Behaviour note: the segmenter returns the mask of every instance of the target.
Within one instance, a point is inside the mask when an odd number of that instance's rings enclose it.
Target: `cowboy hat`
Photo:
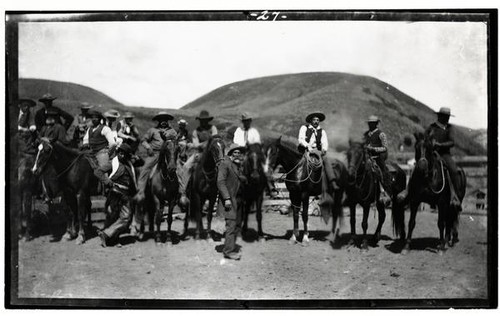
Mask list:
[[[115,118],[115,119],[120,117],[120,115],[118,111],[113,109],[112,109],[110,110],[109,110],[103,113],[103,116],[106,118]]]
[[[94,117],[101,118],[102,116],[102,115],[99,111],[95,110],[92,110],[92,109],[88,111],[87,116],[90,117]]]
[[[121,143],[117,148],[117,150],[119,150],[127,154],[132,155],[133,153],[133,151],[129,144],[123,143]]]
[[[380,120],[377,116],[373,115],[372,115],[368,118],[367,122],[378,122],[376,123],[380,122]]]
[[[211,117],[208,111],[204,110],[203,110],[199,113],[201,114],[197,117],[195,118],[198,120],[207,120],[209,121],[213,119],[212,115]]]
[[[310,123],[313,117],[317,117],[320,121],[321,122],[325,120],[325,116],[322,112],[316,111],[317,112],[310,113],[306,118],[306,122]]]
[[[441,107],[438,112],[434,112],[437,114],[440,114],[449,116],[453,116],[454,118],[454,115],[451,115],[451,109],[448,107]]]
[[[176,123],[179,125],[183,124],[184,125],[188,125],[187,121],[185,119],[181,119]]]
[[[245,121],[252,120],[252,116],[248,113],[244,112],[245,113],[242,113],[241,117],[241,121]]]
[[[49,93],[47,93],[43,95],[39,100],[40,102],[47,101],[52,101],[56,99],[56,97],[54,97]]]
[[[88,104],[90,103],[84,102],[82,103],[81,104],[81,105],[80,109],[82,110],[86,110],[84,109],[88,110],[94,107],[93,106],[93,105]]]
[[[152,118],[152,120],[159,121],[168,121],[173,120],[173,116],[164,111],[160,111],[159,113]]]
[[[228,156],[231,156],[234,150],[240,150],[241,153],[245,152],[246,148],[235,143],[232,143],[229,148],[228,152],[227,153]]]
[[[132,112],[125,112],[123,116],[125,118],[135,118],[135,117]]]
[[[17,103],[17,104],[19,107],[24,104],[26,104],[30,107],[32,107],[36,106],[36,102],[34,100],[28,99],[19,99]]]

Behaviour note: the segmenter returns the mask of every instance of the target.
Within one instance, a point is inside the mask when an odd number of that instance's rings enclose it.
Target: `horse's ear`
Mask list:
[[[349,147],[353,146],[352,145],[352,140],[350,137],[348,141]]]
[[[282,139],[282,135],[281,134],[277,140],[277,144],[280,144]]]

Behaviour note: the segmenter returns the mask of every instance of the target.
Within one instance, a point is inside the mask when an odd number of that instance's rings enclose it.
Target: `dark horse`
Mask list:
[[[217,134],[209,139],[197,165],[195,166],[188,185],[187,190],[188,197],[190,201],[189,209],[184,226],[184,237],[187,233],[188,225],[188,218],[195,221],[197,225],[195,235],[195,239],[199,239],[203,230],[202,215],[202,210],[204,205],[207,200],[209,201],[207,215],[207,234],[209,239],[212,240],[211,227],[211,223],[213,215],[214,206],[218,195],[217,182],[217,167],[224,158],[225,145],[222,138]]]
[[[252,144],[247,146],[246,157],[243,163],[243,172],[247,179],[247,182],[244,186],[244,190],[243,194],[244,200],[244,219],[242,232],[245,233],[248,227],[247,223],[249,214],[253,205],[256,207],[256,217],[258,225],[258,233],[257,238],[259,239],[264,237],[262,226],[262,208],[264,193],[264,191],[267,185],[267,173],[266,158],[263,152],[262,145],[260,144]]]
[[[438,226],[440,233],[440,242],[438,248],[439,253],[442,254],[446,247],[446,242],[451,248],[458,240],[458,221],[462,205],[451,203],[452,188],[450,186],[450,177],[448,172],[438,154],[432,149],[431,140],[425,137],[423,133],[415,133],[416,142],[415,145],[415,155],[416,165],[411,175],[408,185],[408,193],[405,201],[410,205],[410,217],[408,225],[408,235],[405,237],[405,222],[403,209],[393,217],[393,223],[396,234],[400,237],[403,244],[402,254],[409,253],[412,236],[415,225],[416,214],[420,203],[424,202],[438,207]],[[465,173],[462,168],[458,168],[459,176],[458,188],[456,194],[461,203],[465,195],[466,181]]]
[[[97,179],[90,164],[83,154],[64,146],[57,142],[51,143],[43,138],[40,143],[34,165],[32,170],[35,175],[40,175],[48,165],[51,165],[57,173],[57,177],[59,185],[63,192],[63,196],[70,209],[70,215],[67,222],[67,231],[62,238],[70,240],[76,238],[76,244],[82,244],[86,241],[84,226],[85,216],[89,214],[91,209],[90,188],[97,186]],[[78,222],[78,228],[75,227]]]
[[[144,239],[144,227],[142,220],[146,207],[149,217],[150,229],[152,230],[153,222],[156,226],[155,241],[158,243],[162,242],[160,228],[163,217],[163,209],[168,202],[168,211],[167,222],[168,226],[166,243],[172,243],[171,232],[173,210],[178,200],[178,192],[179,184],[176,172],[177,144],[174,139],[167,139],[163,144],[160,150],[158,162],[152,171],[146,186],[146,196],[144,200],[139,202],[137,210],[141,213],[137,216],[140,223],[139,241]]]
[[[370,156],[365,148],[364,143],[349,141],[350,147],[347,152],[349,179],[349,184],[347,190],[347,203],[350,209],[350,216],[351,236],[350,245],[354,245],[356,237],[356,205],[359,204],[363,207],[363,217],[362,221],[363,237],[361,248],[364,251],[368,250],[368,240],[367,236],[368,222],[368,217],[371,204],[375,202],[378,213],[378,224],[374,234],[374,241],[376,245],[381,238],[381,231],[386,217],[385,204],[380,198],[380,181],[381,171],[374,159]],[[398,197],[398,194],[402,192],[406,187],[406,177],[405,172],[395,163],[391,162],[387,164],[395,170],[391,172],[391,182],[392,194],[391,199],[393,212],[401,208],[403,204]]]
[[[306,159],[302,159],[303,155],[296,149],[297,145],[291,142],[285,141],[280,137],[273,143],[267,149],[270,168],[271,167],[273,171],[277,165],[281,165],[285,171],[285,183],[288,190],[293,212],[294,227],[292,235],[290,239],[290,243],[296,243],[299,237],[299,213],[302,206],[302,218],[304,226],[304,233],[302,241],[306,246],[309,242],[309,234],[307,225],[308,221],[308,214],[309,200],[310,196],[318,196],[322,194],[322,169],[320,166],[321,161],[317,159],[311,162]],[[329,210],[333,218],[332,232],[333,238],[333,243],[338,235],[337,222],[342,217],[342,205],[343,189],[340,190],[333,192],[328,192],[333,198],[333,203],[330,204],[331,208]],[[337,167],[342,165],[341,161],[336,161],[331,164]]]

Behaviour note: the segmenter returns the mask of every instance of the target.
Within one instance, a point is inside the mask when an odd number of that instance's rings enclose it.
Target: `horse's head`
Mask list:
[[[279,153],[281,142],[281,137],[278,138],[278,139],[267,146],[266,153],[266,158],[265,167],[266,165],[268,169],[274,170],[280,162],[279,159]]]
[[[209,141],[207,145],[207,149],[209,156],[217,167],[224,158],[225,146],[225,145],[223,140],[221,136],[217,135],[214,135]]]
[[[415,152],[416,168],[422,172],[427,172],[429,165],[429,160],[430,156],[429,154],[433,151],[430,151],[431,146],[431,142],[429,138],[425,137],[424,133],[420,132],[415,132],[414,135],[416,140],[415,143]]]
[[[261,144],[252,144],[247,146],[247,152],[244,166],[245,168],[245,173],[250,175],[250,181],[254,180],[254,182],[259,180],[260,178],[261,171],[264,171],[266,162],[263,152]]]
[[[348,168],[349,181],[352,182],[355,180],[356,176],[364,161],[365,155],[365,151],[363,143],[359,142],[354,142],[349,139],[349,148],[347,151],[347,159],[348,163],[347,170]]]
[[[53,145],[51,145],[49,140],[45,138],[42,138],[40,143],[38,146],[38,150],[34,165],[32,169],[32,171],[36,176],[40,175],[46,166],[53,152]]]
[[[160,161],[166,168],[169,174],[175,172],[176,168],[177,144],[175,138],[169,138],[164,141],[164,142],[160,150],[160,158],[159,156]]]

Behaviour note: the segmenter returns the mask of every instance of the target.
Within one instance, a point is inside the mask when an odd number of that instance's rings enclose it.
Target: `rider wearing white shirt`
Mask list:
[[[256,143],[261,144],[261,140],[260,135],[257,129],[251,127],[252,119],[247,113],[243,113],[241,119],[243,127],[238,127],[235,132],[233,139],[233,143],[243,147],[247,145],[254,144]]]

